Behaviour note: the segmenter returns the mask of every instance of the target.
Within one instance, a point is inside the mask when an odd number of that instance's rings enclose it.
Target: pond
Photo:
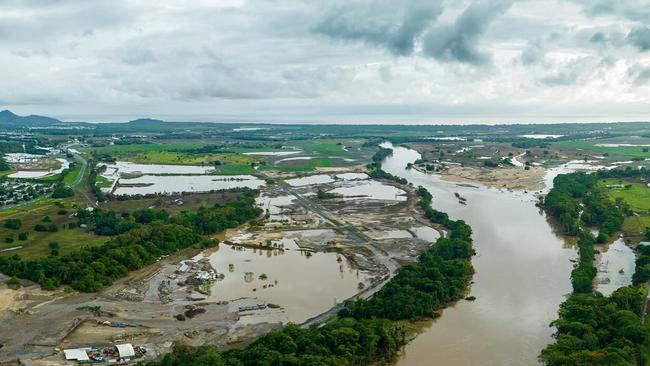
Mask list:
[[[416,161],[420,156],[416,151],[387,144],[383,147],[393,147],[394,153],[383,162],[382,167],[385,171],[427,188],[433,196],[433,207],[449,214],[452,219],[464,219],[472,226],[474,243],[477,254],[472,260],[476,273],[468,295],[477,297],[473,302],[461,300],[456,305],[444,310],[442,316],[405,347],[403,356],[398,360],[397,365],[535,365],[540,351],[552,340],[554,329],[548,326],[556,318],[559,305],[571,291],[570,274],[572,267],[570,260],[576,258],[575,250],[567,246],[563,238],[556,234],[547,221],[546,215],[535,206],[536,199],[533,195],[518,191],[513,192],[482,187],[474,188],[443,181],[436,175],[425,174],[414,169],[406,169],[407,163]],[[468,200],[466,205],[460,205],[455,195],[456,191]]]
[[[216,301],[231,301],[239,299],[237,303],[252,304],[262,302],[280,305],[283,310],[268,310],[253,313],[242,319],[246,323],[273,321],[292,322],[299,323],[326,311],[336,304],[356,294],[360,282],[368,285],[369,276],[365,273],[352,268],[351,264],[342,256],[336,253],[308,252],[300,250],[296,242],[303,237],[328,237],[327,230],[307,230],[303,231],[286,232],[284,237],[273,242],[282,245],[284,249],[255,249],[222,244],[213,252],[208,251],[196,258],[206,255],[217,272],[224,274],[224,278],[214,283],[210,299]]]

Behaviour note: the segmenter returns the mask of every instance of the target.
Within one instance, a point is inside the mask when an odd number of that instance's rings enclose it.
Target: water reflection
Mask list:
[[[389,145],[395,152],[383,162],[382,168],[391,174],[406,178],[416,186],[423,185],[433,194],[433,208],[446,212],[454,219],[464,219],[473,227],[474,244],[477,254],[472,261],[476,272],[470,294],[477,299],[473,302],[462,301],[443,312],[443,316],[405,347],[404,355],[397,363],[401,365],[531,365],[537,363],[536,357],[544,346],[550,342],[553,330],[548,324],[557,317],[558,306],[571,291],[570,274],[575,251],[566,247],[562,238],[556,235],[548,224],[544,215],[534,204],[535,198],[532,194],[485,188],[471,188],[440,180],[438,176],[425,174],[414,169],[406,169],[406,165],[421,157],[416,151]],[[459,205],[456,192],[467,199],[467,205]]]
[[[214,283],[210,299],[214,301],[245,299],[254,299],[253,304],[260,301],[279,305],[284,309],[280,311],[264,311],[245,318],[246,323],[269,321],[302,322],[331,308],[334,304],[354,295],[358,292],[359,281],[366,283],[369,277],[366,273],[354,269],[345,258],[335,253],[313,253],[301,250],[296,244],[295,240],[286,237],[273,243],[282,247],[273,249],[248,248],[240,246],[220,245],[217,250],[205,253],[209,258],[212,265],[224,278]]]

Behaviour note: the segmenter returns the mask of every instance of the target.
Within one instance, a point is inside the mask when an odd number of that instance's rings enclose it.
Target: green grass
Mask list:
[[[236,175],[249,174],[253,174],[257,171],[249,165],[239,165],[224,165],[218,166],[213,174],[222,175]]]
[[[574,140],[572,141],[560,141],[553,144],[557,146],[567,148],[579,149],[602,154],[607,153],[611,155],[618,155],[633,158],[650,158],[650,152],[643,152],[644,147],[638,146],[627,146],[611,147],[595,146],[596,144],[611,143],[615,143],[608,140]]]
[[[80,246],[101,244],[108,239],[104,237],[100,237],[79,228],[67,229],[67,223],[76,222],[76,218],[69,217],[75,210],[72,206],[76,201],[72,199],[45,199],[31,204],[0,212],[0,250],[15,247],[22,246],[22,249],[1,253],[0,255],[10,255],[17,254],[26,258],[32,258],[50,255],[49,243],[55,241],[60,244],[60,253],[65,254]],[[37,224],[50,225],[42,220],[44,216],[48,216],[53,224],[56,224],[59,230],[55,232],[36,232],[33,227]],[[22,227],[16,231],[4,227],[4,220],[9,218],[19,218],[22,222]],[[56,203],[61,201],[68,213],[60,216],[57,212],[61,209]],[[25,242],[17,239],[20,232],[28,232],[28,238]],[[10,235],[15,240],[10,244],[4,240]]]
[[[650,188],[643,184],[629,182],[617,179],[608,179],[600,181],[603,186],[619,184],[625,185],[625,188],[605,188],[612,199],[616,199],[618,198],[622,199],[630,205],[630,208],[636,212],[646,214],[650,209]]]
[[[0,171],[0,177],[2,177],[10,175],[16,172],[16,170],[12,169],[8,169],[10,170]]]
[[[99,175],[96,176],[96,181],[95,185],[100,188],[107,188],[112,186],[112,182],[108,179],[103,176]]]
[[[151,152],[175,150],[187,150],[201,147],[205,144],[187,143],[174,143],[170,144],[143,144],[121,145],[114,145],[92,148],[101,153],[130,153]]]
[[[81,171],[82,165],[83,164],[79,163],[75,165],[74,169],[73,169],[66,173],[64,177],[63,178],[63,183],[67,185],[72,184],[77,178]]]

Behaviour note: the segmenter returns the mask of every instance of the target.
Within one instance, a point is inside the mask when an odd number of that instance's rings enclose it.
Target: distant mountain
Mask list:
[[[48,126],[56,124],[62,123],[60,120],[48,117],[36,115],[19,116],[8,110],[4,110],[0,112],[0,127],[9,125],[13,127],[16,126]]]
[[[128,122],[129,125],[134,126],[153,126],[158,125],[166,122],[161,120],[156,119],[144,118],[139,118],[141,119],[132,120]]]

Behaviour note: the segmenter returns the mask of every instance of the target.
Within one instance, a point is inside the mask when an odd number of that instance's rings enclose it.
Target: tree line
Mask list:
[[[649,329],[640,320],[645,293],[640,287],[628,286],[619,288],[608,298],[594,291],[593,284],[597,271],[594,265],[595,248],[594,243],[607,241],[610,236],[620,229],[623,221],[623,208],[616,205],[611,201],[597,184],[599,178],[616,176],[625,177],[625,169],[593,174],[576,173],[561,175],[555,178],[553,187],[544,201],[544,206],[548,213],[562,224],[567,234],[577,236],[580,260],[575,265],[571,275],[573,292],[560,307],[559,318],[550,324],[558,329],[554,335],[555,341],[544,349],[538,359],[547,366],[582,365],[646,365],[648,356]],[[585,226],[599,228],[599,233],[596,238]],[[639,276],[635,275],[635,283],[639,282]],[[637,259],[637,271],[639,263]]]
[[[385,171],[381,168],[381,164],[383,160],[393,154],[393,150],[389,148],[378,147],[379,149],[372,157],[372,163],[367,165],[368,173],[371,178],[380,179],[385,179],[394,181],[405,185],[409,183],[405,178],[398,177],[391,174]]]
[[[162,256],[170,254],[187,247],[206,247],[216,245],[217,241],[208,238],[203,235],[216,233],[228,228],[235,227],[244,222],[259,216],[262,212],[255,204],[253,191],[246,191],[232,201],[206,208],[201,208],[195,212],[184,212],[172,218],[162,210],[137,210],[132,214],[118,215],[113,211],[96,210],[98,212],[78,211],[79,220],[99,235],[108,235],[113,236],[103,244],[96,246],[84,246],[64,256],[49,256],[45,258],[26,260],[15,254],[8,257],[0,255],[0,271],[8,275],[28,279],[40,284],[45,289],[54,289],[62,285],[68,285],[74,289],[84,292],[95,292],[110,284],[115,280],[133,271],[153,263]]]
[[[396,275],[374,296],[368,300],[362,299],[347,303],[345,308],[341,310],[340,316],[359,319],[384,318],[395,320],[404,320],[438,316],[436,311],[461,298],[471,280],[473,272],[471,257],[474,253],[471,240],[471,227],[461,220],[450,220],[447,215],[436,210],[431,207],[432,195],[424,188],[419,186],[417,193],[420,197],[419,204],[429,220],[446,226],[449,230],[449,237],[438,238],[436,243],[419,255],[418,262],[400,267]]]
[[[321,326],[314,326],[306,330],[290,323],[281,330],[269,333],[246,347],[220,352],[216,346],[192,347],[178,344],[172,353],[165,355],[161,360],[147,363],[147,366],[254,366],[264,365],[357,366],[388,363],[394,359],[400,347],[406,343],[406,332],[402,323],[393,320],[408,320],[436,316],[436,310],[462,297],[471,279],[473,271],[470,260],[473,253],[471,242],[471,228],[461,220],[455,221],[449,219],[447,215],[431,208],[432,197],[427,190],[421,187],[418,191],[420,198],[419,203],[431,221],[445,225],[450,231],[449,238],[441,238],[429,249],[420,255],[418,263],[403,266],[393,278],[372,299],[349,302],[337,316]]]

